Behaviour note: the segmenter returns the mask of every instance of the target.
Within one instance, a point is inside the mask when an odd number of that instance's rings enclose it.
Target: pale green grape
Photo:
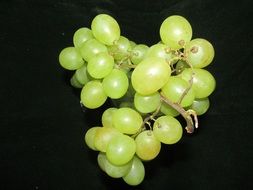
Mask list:
[[[216,86],[216,82],[214,78],[211,73],[206,70],[202,69],[185,69],[181,74],[180,76],[185,80],[188,81],[190,80],[191,76],[193,76],[193,81],[192,88],[194,91],[195,97],[198,98],[204,98],[209,96],[214,90]],[[192,72],[194,72],[194,75],[192,75]]]
[[[120,36],[120,38],[116,41],[115,41],[113,45],[108,47],[108,49],[110,53],[111,54],[112,54],[115,60],[120,61],[128,56],[129,52],[131,48],[130,42],[129,41],[126,37],[122,36]]]
[[[173,15],[164,20],[160,28],[160,35],[161,39],[164,44],[168,44],[171,48],[176,50],[182,48],[185,44],[191,40],[192,36],[192,29],[190,24],[184,17],[176,15]]]
[[[148,49],[148,50],[146,54],[146,58],[149,57],[158,57],[163,59],[167,61],[168,63],[173,57],[174,59],[175,55],[173,55],[172,51],[169,50],[169,46],[164,44],[156,44],[152,46]],[[175,62],[174,60],[173,64]]]
[[[175,117],[179,115],[179,112],[178,112],[173,108],[169,105],[167,105],[167,104],[163,102],[161,105],[160,111],[164,114],[167,115]]]
[[[83,27],[79,29],[74,33],[73,40],[74,46],[77,48],[81,48],[85,41],[86,41],[90,39],[94,38],[91,30],[90,29],[86,27]]]
[[[134,99],[134,103],[135,107],[139,112],[144,113],[149,113],[153,112],[157,109],[160,104],[160,94],[157,92],[154,93],[149,95],[142,95],[138,93],[135,94]]]
[[[202,115],[207,112],[208,109],[210,105],[210,102],[208,98],[205,98],[201,99],[195,99],[190,107],[187,108],[192,109],[198,114],[196,115]]]
[[[87,65],[86,62],[83,66],[75,71],[75,75],[78,82],[83,86],[92,79],[87,72]]]
[[[112,139],[109,143],[106,150],[106,156],[109,161],[113,164],[118,166],[121,165],[127,164],[133,157],[135,153],[136,149],[136,144],[133,138],[130,137],[126,135],[119,135]]]
[[[163,87],[162,90],[162,94],[167,98],[170,100],[175,103],[178,103],[181,97],[185,91],[189,86],[189,83],[186,81],[176,76],[171,76],[168,81]],[[191,105],[195,97],[192,88],[190,88],[190,89],[186,95],[184,97],[181,103],[182,106],[185,107]]]
[[[105,152],[108,144],[112,139],[119,135],[122,135],[122,133],[121,133],[116,129],[112,127],[103,127],[99,129],[98,129],[95,135],[94,140],[94,144],[96,149],[102,152]]]
[[[129,42],[132,50],[137,44],[133,41],[129,40]]]
[[[124,181],[129,185],[135,186],[140,184],[144,179],[145,175],[145,169],[143,164],[139,158],[135,156],[134,157],[132,163],[131,169],[130,170],[123,178]]]
[[[158,141],[151,130],[147,130],[142,132],[136,137],[135,141],[136,143],[136,153],[140,159],[141,158],[143,160],[151,160],[155,158],[159,153],[161,148],[161,144],[160,141]]]
[[[121,132],[127,134],[134,134],[138,132],[142,125],[143,121],[143,120],[140,114],[136,111],[130,108],[125,107],[123,108],[117,109],[113,115],[113,126]]]
[[[98,81],[90,81],[84,86],[81,92],[81,102],[84,106],[88,108],[93,109],[97,108],[103,105],[105,102],[107,98],[107,97],[103,89],[102,83]]]
[[[148,95],[154,93],[160,89],[161,87],[165,85],[168,80],[171,73],[171,71],[170,67],[166,62],[165,60],[161,58],[151,57],[147,58],[140,62],[134,70],[132,74],[131,82],[135,91],[143,95]]]
[[[112,107],[107,109],[103,112],[102,117],[102,125],[105,127],[113,127],[112,121],[113,115],[117,109],[118,108]]]
[[[134,102],[121,102],[119,106],[121,108],[126,107],[130,108],[135,109],[135,107],[133,103]]]
[[[214,49],[211,43],[204,39],[199,38],[191,40],[188,44],[187,42],[187,44],[184,51],[186,55],[186,60],[195,68],[201,68],[205,67],[211,63],[214,57],[215,51],[214,53]]]
[[[107,96],[113,99],[117,99],[120,98],[126,94],[129,84],[127,75],[122,71],[118,69],[113,69],[110,74],[106,76],[103,80],[102,85],[103,83],[103,88]]]
[[[91,128],[86,132],[85,137],[85,142],[89,148],[96,151],[97,150],[94,143],[94,139],[97,131],[99,131],[97,130],[103,128],[101,127],[93,127]]]
[[[90,39],[85,42],[84,43],[80,49],[81,56],[82,56],[85,61],[89,62],[90,59],[94,57],[99,53],[104,52],[108,52],[107,47],[103,44],[95,39]]]
[[[136,65],[141,62],[144,58],[146,54],[146,53],[149,48],[147,45],[141,44],[136,45],[133,49],[132,48],[131,59],[132,63]]]
[[[92,57],[88,63],[87,68],[88,73],[94,78],[96,79],[100,79],[103,78],[109,74],[112,70],[114,66],[114,61],[113,57],[106,52],[100,52],[102,53],[98,53],[95,57]]]
[[[105,172],[105,163],[107,160],[105,153],[101,152],[100,151],[97,157],[97,161],[99,166],[101,170]]]
[[[120,28],[116,20],[112,17],[106,14],[99,14],[94,18],[92,22],[91,27],[93,34],[97,40],[98,39],[101,42],[106,45],[112,45],[115,41],[119,39],[120,35]]]
[[[178,75],[183,72],[183,71],[185,68],[189,68],[190,67],[185,61],[181,60],[179,60],[176,65],[176,69],[175,67],[176,71],[177,76]]]
[[[77,79],[76,74],[75,74],[71,77],[70,82],[71,86],[72,86],[76,88],[82,88],[83,86]]]
[[[171,116],[160,116],[155,122],[153,126],[153,132],[156,139],[165,144],[173,144],[177,142],[181,139],[182,135],[183,132],[182,127],[178,120]]]
[[[75,70],[81,67],[84,63],[82,57],[78,51],[78,50],[73,47],[67,47],[62,50],[59,55],[59,62],[62,67],[68,70]]]

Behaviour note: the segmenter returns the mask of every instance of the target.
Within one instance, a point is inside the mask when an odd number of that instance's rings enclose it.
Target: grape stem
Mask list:
[[[194,131],[194,124],[196,129],[197,127],[198,129],[198,120],[196,112],[193,110],[192,109],[186,110],[179,104],[178,103],[174,103],[165,97],[161,94],[161,99],[162,101],[170,106],[180,113],[184,118],[186,120],[186,124],[187,124],[185,128],[188,134],[189,133],[193,133]]]

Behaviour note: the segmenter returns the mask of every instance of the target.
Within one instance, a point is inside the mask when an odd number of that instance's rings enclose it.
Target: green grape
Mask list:
[[[153,133],[153,131],[149,130],[148,131],[144,131],[142,132],[137,136],[135,140],[136,144],[136,153],[140,159],[141,158],[143,160],[151,160],[155,158],[159,153],[161,148],[161,144],[160,141],[157,140]]]
[[[87,65],[86,62],[83,66],[75,71],[75,75],[78,82],[83,86],[92,79],[87,72]]]
[[[103,127],[93,127],[91,128],[86,132],[85,137],[85,142],[89,148],[96,151],[97,150],[94,143],[94,139],[97,131]]]
[[[62,67],[68,70],[75,70],[81,67],[84,63],[82,57],[78,51],[78,50],[73,47],[67,47],[62,50],[59,55],[59,62]]]
[[[192,36],[192,29],[190,24],[184,17],[176,15],[173,15],[164,20],[160,28],[160,35],[161,39],[164,44],[168,44],[172,49],[176,50],[182,48],[185,44],[191,40]]]
[[[107,160],[105,153],[101,152],[100,151],[97,157],[97,161],[99,166],[101,170],[105,172],[105,163]]]
[[[202,115],[207,112],[208,109],[210,105],[210,102],[208,98],[206,97],[207,98],[199,99],[195,99],[190,107],[187,108],[192,109],[198,114],[196,115]]]
[[[82,88],[83,86],[77,79],[77,77],[75,73],[71,78],[70,81],[71,86],[75,87],[76,88]]]
[[[186,81],[176,76],[171,76],[168,81],[162,88],[162,94],[168,99],[175,103],[177,103],[179,102],[181,97],[185,91],[189,87],[189,83]],[[181,102],[181,106],[186,107],[192,104],[193,101],[195,97],[192,88],[190,88],[190,89],[186,95],[184,97]]]
[[[170,52],[170,49],[168,45],[160,44],[156,44],[152,46],[148,49],[148,50],[146,54],[146,58],[149,57],[158,57],[163,59],[167,61],[168,62],[172,60],[175,56],[175,54],[174,56],[171,50]],[[173,63],[176,61],[171,62]]]
[[[118,108],[112,107],[107,109],[103,112],[102,117],[102,125],[105,127],[113,127],[112,121],[113,115],[117,109]]]
[[[183,71],[185,68],[189,68],[190,67],[185,61],[181,60],[179,60],[176,65],[176,69],[175,67],[176,71],[177,76],[178,75],[183,72]]]
[[[177,142],[181,139],[182,135],[183,132],[182,127],[178,120],[171,116],[160,116],[155,122],[153,126],[153,132],[156,139],[165,144],[173,144]]]
[[[129,40],[129,42],[132,50],[137,44],[133,41]]]
[[[134,102],[121,102],[119,106],[120,108],[124,108],[125,107],[135,109],[135,107],[133,103]]]
[[[179,115],[179,112],[177,111],[169,105],[167,105],[167,104],[163,102],[161,105],[160,111],[164,114],[167,115],[175,117]]]
[[[206,70],[202,69],[186,69],[181,73],[181,77],[185,80],[188,81],[192,78],[190,77],[193,76],[193,81],[192,88],[194,92],[196,98],[203,98],[207,97],[214,91],[216,84],[216,82],[214,78],[211,73]],[[192,72],[194,72],[194,75],[192,75]]]
[[[160,94],[157,92],[154,93],[149,95],[142,95],[138,93],[135,94],[134,99],[134,103],[135,107],[139,112],[144,113],[149,113],[153,112],[159,107],[160,103]]]
[[[77,48],[81,48],[85,41],[89,40],[90,39],[94,38],[92,32],[89,28],[85,27],[79,29],[74,33],[73,40],[74,46]]]
[[[144,58],[146,54],[147,50],[148,52],[149,47],[143,44],[139,44],[137,45],[133,48],[132,49],[131,59],[132,63],[136,65],[141,62]]]
[[[85,42],[84,43],[80,49],[81,56],[82,56],[85,61],[89,62],[90,59],[94,57],[99,53],[104,52],[108,52],[107,47],[103,44],[95,39],[90,39]]]
[[[150,57],[145,59],[139,63],[133,71],[131,80],[133,87],[137,93],[144,95],[148,95],[154,93],[160,89],[161,87],[165,85],[168,80],[171,73],[171,71],[170,67],[166,62],[164,59],[154,57]]]
[[[124,181],[129,185],[135,186],[140,184],[144,179],[145,175],[145,169],[143,164],[139,158],[135,156],[134,157],[132,163],[131,169],[130,170],[123,178]]]
[[[211,63],[214,57],[215,51],[214,53],[214,49],[211,43],[204,39],[198,38],[192,40],[188,43],[187,43],[184,51],[186,55],[186,59],[193,67],[194,68],[201,68],[205,67]]]
[[[97,108],[103,105],[105,102],[107,98],[107,97],[103,89],[102,83],[98,81],[90,81],[84,86],[81,92],[81,102],[84,106],[88,108],[93,109]]]
[[[119,39],[120,35],[120,28],[116,20],[112,17],[106,14],[99,14],[94,18],[92,22],[91,27],[93,34],[97,40],[98,39],[101,42],[106,45],[113,45],[114,42]]]
[[[102,152],[105,152],[108,144],[112,139],[118,135],[122,135],[122,133],[120,133],[117,129],[110,127],[103,127],[99,129],[98,129],[95,135],[94,140],[94,144],[96,149]]]
[[[121,132],[127,134],[134,134],[138,132],[142,125],[143,121],[143,120],[140,114],[136,111],[130,108],[128,108],[124,107],[117,110],[113,115],[113,126]]]
[[[87,68],[88,73],[94,78],[96,79],[100,79],[103,78],[109,74],[113,69],[114,65],[114,61],[113,57],[106,52],[100,52],[102,53],[98,53],[95,57],[92,57],[88,63]]]
[[[130,42],[129,41],[126,37],[122,36],[120,36],[120,38],[116,41],[115,41],[113,45],[108,47],[108,49],[110,53],[111,54],[112,54],[115,60],[120,61],[128,56],[129,52],[131,48]]]
[[[136,144],[133,138],[130,137],[126,135],[119,135],[112,139],[108,144],[106,151],[106,156],[110,163],[111,163],[118,166],[121,165],[127,164],[133,157],[135,153],[136,149]]]
[[[102,82],[104,90],[108,97],[113,98],[111,99],[116,99],[120,98],[126,94],[129,84],[127,75],[122,71],[118,69],[113,69],[110,74],[105,77]]]

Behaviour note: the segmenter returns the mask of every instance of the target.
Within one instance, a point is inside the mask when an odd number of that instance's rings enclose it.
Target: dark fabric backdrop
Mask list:
[[[46,0],[42,1],[22,0],[1,0],[0,7],[0,116],[0,189],[4,190],[15,189],[77,190],[86,189],[94,190],[99,189],[146,189],[187,189],[192,190],[243,189],[248,190],[253,189],[252,179],[253,171],[252,109],[253,105],[252,97],[253,41],[252,21],[251,17],[253,4],[251,0],[233,1],[209,0],[141,0],[117,0],[113,1],[83,0]],[[207,114],[200,118],[200,129],[193,135],[184,135],[183,139],[177,144],[172,146],[163,146],[160,155],[154,160],[145,164],[146,170],[146,176],[144,181],[139,187],[130,187],[126,185],[119,179],[112,179],[101,172],[96,163],[96,153],[88,149],[84,144],[83,138],[85,133],[90,127],[100,124],[100,118],[102,110],[82,112],[79,103],[79,92],[70,87],[69,82],[70,73],[63,70],[58,63],[58,55],[61,49],[72,45],[72,36],[75,30],[84,26],[90,27],[91,20],[97,13],[108,13],[114,16],[120,24],[123,35],[139,43],[153,44],[159,42],[159,27],[163,19],[170,15],[177,14],[184,16],[191,22],[193,29],[193,38],[200,37],[208,39],[214,45],[216,53],[214,62],[207,68],[217,79],[217,87],[211,98],[211,107]]]

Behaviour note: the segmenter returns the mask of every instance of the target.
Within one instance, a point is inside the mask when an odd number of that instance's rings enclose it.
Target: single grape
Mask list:
[[[181,97],[185,91],[189,87],[189,83],[186,81],[176,76],[171,76],[168,81],[162,88],[162,94],[168,99],[175,103],[177,103],[179,102]],[[195,97],[192,88],[190,88],[190,89],[186,95],[184,97],[181,102],[181,105],[184,107],[191,105]]]
[[[122,71],[118,69],[113,69],[110,74],[106,76],[103,80],[102,85],[103,83],[103,88],[107,96],[113,99],[117,99],[123,97],[125,93],[126,94],[129,84],[127,75]]]
[[[84,86],[81,92],[81,102],[84,106],[88,108],[93,109],[97,108],[103,105],[105,102],[107,98],[107,97],[103,89],[102,83],[98,81],[90,81]]]
[[[161,105],[160,111],[164,114],[167,115],[175,117],[179,115],[179,112],[177,111],[169,105],[167,105],[167,104],[163,102]]]
[[[172,49],[176,50],[181,48],[187,43],[191,40],[192,36],[192,28],[190,24],[184,17],[176,15],[173,15],[164,20],[160,28],[160,36],[163,43],[169,45]]]
[[[73,40],[74,46],[77,48],[81,48],[85,41],[86,41],[90,39],[94,38],[91,30],[90,29],[86,27],[83,27],[79,29],[74,33]]]
[[[147,130],[142,132],[136,137],[135,141],[136,143],[136,153],[140,159],[141,158],[143,160],[151,160],[155,158],[159,153],[161,148],[161,144],[160,141],[158,141],[151,130]]]
[[[195,99],[192,104],[189,108],[189,109],[193,109],[197,114],[198,115],[202,115],[207,112],[208,109],[210,105],[210,102],[208,98],[204,98],[200,99]]]
[[[137,44],[133,41],[129,40],[129,42],[132,50]]]
[[[141,62],[144,58],[146,54],[146,53],[149,48],[147,45],[141,44],[139,44],[135,46],[132,50],[131,55],[131,59],[132,63],[136,65]]]
[[[71,86],[72,86],[76,88],[82,88],[83,86],[77,79],[76,74],[75,74],[71,77],[70,82]]]
[[[145,169],[143,164],[139,158],[135,156],[134,157],[132,163],[131,169],[130,170],[123,178],[124,181],[129,185],[135,186],[140,184],[144,179],[145,175]]]
[[[91,80],[93,79],[87,72],[87,66],[86,62],[83,66],[75,71],[75,75],[78,82],[83,86]]]
[[[121,102],[119,106],[120,108],[124,108],[125,107],[135,109],[135,107],[133,103],[134,102],[127,101],[129,102]]]
[[[73,47],[67,47],[62,50],[59,55],[59,62],[62,67],[68,70],[75,70],[81,67],[84,63],[82,57],[78,51],[78,50]]]
[[[168,80],[171,73],[171,71],[170,67],[165,60],[161,59],[163,58],[149,57],[151,58],[147,58],[140,62],[134,70],[132,74],[131,82],[136,92],[143,95],[148,95],[154,93],[167,83]]]
[[[103,128],[101,127],[93,127],[91,128],[86,132],[85,137],[85,142],[87,146],[91,149],[96,151],[97,150],[95,146],[94,141],[96,133],[98,130],[99,129]]]
[[[116,20],[112,17],[106,14],[99,14],[94,18],[92,22],[91,27],[93,34],[97,40],[98,39],[101,42],[106,45],[113,45],[114,42],[119,39],[120,35],[120,28]]]
[[[134,134],[138,132],[142,125],[143,121],[143,120],[140,114],[136,111],[130,108],[125,107],[123,108],[117,109],[113,115],[113,126],[121,132],[127,134]]]
[[[112,107],[107,109],[103,112],[102,117],[102,125],[105,127],[113,127],[112,121],[113,115],[117,109],[118,108]]]
[[[99,53],[104,52],[108,52],[107,47],[103,44],[95,39],[90,39],[85,42],[84,43],[80,49],[81,56],[82,56],[85,61],[89,62],[90,59],[94,57]]]
[[[214,90],[216,86],[216,82],[214,78],[210,72],[204,69],[199,69],[195,68],[197,69],[186,69],[182,72],[180,76],[186,81],[189,81],[192,75],[193,77],[193,81],[192,88],[194,92],[196,98],[204,98],[209,96]],[[194,75],[191,74],[194,72]]]
[[[94,78],[97,79],[101,79],[107,76],[113,69],[114,65],[114,61],[113,57],[106,52],[100,52],[102,53],[98,53],[95,57],[92,57],[88,63],[87,68],[88,73]]]
[[[105,163],[107,160],[105,153],[101,152],[100,151],[97,157],[97,161],[99,166],[101,170],[105,172]]]
[[[175,67],[176,71],[177,76],[178,75],[183,72],[183,71],[185,68],[189,68],[190,67],[185,61],[181,60],[179,60],[176,65],[176,69]]]
[[[133,138],[130,137],[126,135],[119,135],[112,139],[108,144],[106,151],[106,156],[109,161],[113,164],[118,166],[121,165],[127,164],[133,157],[135,153],[136,149],[136,144]]]
[[[208,66],[212,61],[214,57],[215,51],[214,53],[214,49],[211,43],[204,39],[198,38],[192,40],[188,43],[187,44],[184,50],[184,52],[186,55],[186,60],[195,68],[202,68]]]
[[[129,51],[131,50],[131,46],[129,41],[126,37],[122,36],[120,36],[120,38],[116,41],[115,41],[113,45],[108,47],[109,52],[113,55],[114,59],[118,61],[121,61],[129,55]]]
[[[153,132],[156,139],[165,144],[173,144],[177,142],[181,139],[182,135],[183,132],[182,127],[178,120],[171,116],[160,116],[155,122],[153,128]]]

